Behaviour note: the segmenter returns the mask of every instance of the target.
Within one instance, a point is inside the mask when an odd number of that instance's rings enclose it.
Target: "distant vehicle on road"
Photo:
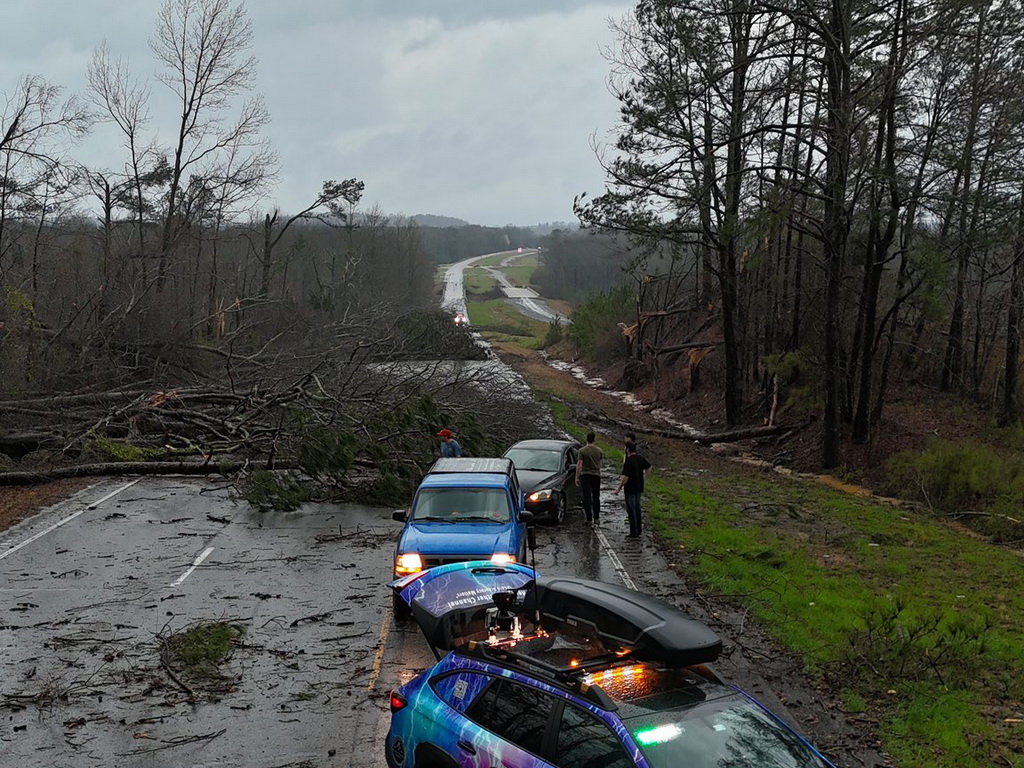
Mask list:
[[[564,520],[569,504],[579,501],[580,494],[575,482],[575,469],[578,458],[579,444],[574,440],[532,439],[518,442],[509,448],[503,455],[514,463],[519,481],[526,499],[526,509],[532,512],[536,518],[545,520],[554,525],[560,525]]]
[[[454,314],[453,319],[454,324],[458,326],[464,326],[469,324],[468,318],[463,312],[459,311]]]
[[[391,723],[384,748],[388,768],[507,766],[518,768],[723,768],[727,766],[769,768],[836,768],[812,745],[750,695],[725,682],[708,665],[718,658],[723,642],[712,630],[665,601],[621,586],[570,577],[544,577],[518,563],[497,567],[487,561],[449,565],[391,583],[439,659],[435,665],[390,693]]]

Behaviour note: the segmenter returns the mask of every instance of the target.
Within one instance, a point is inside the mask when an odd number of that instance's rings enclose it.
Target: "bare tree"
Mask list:
[[[166,68],[157,78],[176,94],[180,110],[180,119],[175,137],[158,265],[157,290],[161,291],[166,279],[171,255],[183,226],[181,197],[184,183],[190,176],[207,177],[211,167],[216,167],[220,155],[234,147],[249,147],[267,163],[271,159],[259,135],[270,118],[261,97],[257,96],[244,100],[234,120],[226,119],[237,97],[248,92],[254,82],[256,59],[248,53],[252,43],[252,27],[242,4],[224,0],[166,0],[160,11],[155,35],[150,42],[153,51]]]
[[[124,147],[129,154],[125,165],[123,190],[117,197],[131,199],[135,226],[136,254],[145,258],[145,217],[151,206],[144,197],[148,178],[164,161],[155,144],[144,139],[142,134],[151,119],[148,109],[149,89],[144,83],[132,77],[126,63],[121,59],[111,60],[108,46],[105,42],[94,54],[88,68],[89,94],[91,99],[101,110],[106,119],[114,123],[123,135]]]
[[[87,133],[92,123],[92,115],[77,96],[62,98],[62,89],[36,76],[26,76],[21,79],[12,95],[8,96],[0,113],[0,284],[4,278],[6,253],[9,247],[6,238],[6,226],[16,202],[52,177],[53,172],[62,164],[69,145]]]
[[[325,207],[332,217],[345,226],[352,227],[355,223],[353,219],[354,208],[360,201],[365,184],[353,178],[339,182],[332,180],[325,181],[320,194],[306,208],[284,220],[283,224],[278,226],[280,212],[277,208],[264,216],[262,263],[259,296],[265,298],[269,295],[271,278],[274,266],[274,249],[291,226],[297,221],[313,219],[324,221]]]

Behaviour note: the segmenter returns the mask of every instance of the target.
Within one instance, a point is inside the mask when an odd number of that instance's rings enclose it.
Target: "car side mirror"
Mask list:
[[[403,509],[397,509],[392,512],[392,519],[403,523],[407,521],[408,514],[407,510]]]

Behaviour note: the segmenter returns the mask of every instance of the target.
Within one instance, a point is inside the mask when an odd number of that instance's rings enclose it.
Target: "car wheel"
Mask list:
[[[567,508],[567,500],[566,495],[563,493],[558,496],[553,509],[550,520],[552,525],[557,526],[562,524],[565,519]]]
[[[403,623],[409,620],[411,616],[411,611],[409,607],[396,592],[392,594],[393,612],[394,616],[397,623]]]

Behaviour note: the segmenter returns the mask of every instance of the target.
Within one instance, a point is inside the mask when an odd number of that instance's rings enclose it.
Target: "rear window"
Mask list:
[[[521,448],[512,448],[505,453],[505,457],[511,459],[516,468],[523,471],[529,470],[555,472],[563,469],[562,463],[562,453],[558,451]]]
[[[508,522],[513,518],[508,493],[501,488],[439,488],[437,489],[423,489],[417,494],[411,516],[414,521],[459,522]]]

